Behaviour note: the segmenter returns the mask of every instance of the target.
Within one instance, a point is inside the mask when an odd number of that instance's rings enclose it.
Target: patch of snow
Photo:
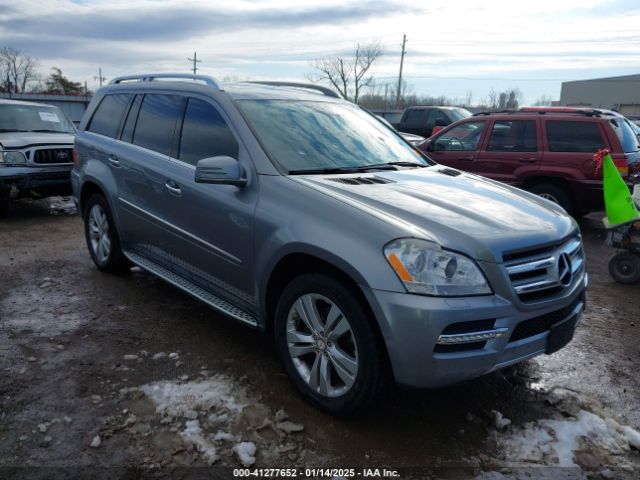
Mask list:
[[[577,466],[574,461],[574,453],[581,448],[581,441],[586,440],[593,445],[603,448],[613,454],[620,454],[627,451],[635,438],[634,434],[640,436],[637,432],[629,427],[621,427],[614,421],[608,421],[599,416],[585,410],[580,410],[574,418],[560,420],[546,419],[528,423],[508,436],[499,436],[499,442],[504,450],[508,460],[518,462],[528,462],[565,467],[572,467]]]
[[[243,466],[248,467],[255,463],[256,445],[252,442],[243,442],[236,444],[233,448],[234,453],[237,455],[238,459],[242,464]]]
[[[185,425],[185,429],[180,434],[185,441],[195,446],[197,449],[204,457],[209,464],[213,464],[218,458],[216,447],[203,436],[203,433],[198,420],[188,420]]]
[[[128,354],[123,356],[123,359],[127,361],[133,361],[138,360],[139,357],[137,355],[133,354]]]
[[[219,440],[226,441],[234,441],[236,440],[235,436],[229,433],[221,431],[218,431],[215,435],[214,437],[214,441],[221,441]]]
[[[635,449],[640,450],[640,433],[632,428],[628,426],[622,426],[621,429],[623,435],[626,439],[630,446],[634,447]]]
[[[169,354],[169,358],[171,359],[175,359],[179,358],[179,354],[177,352],[173,352]]]
[[[101,440],[99,436],[97,435],[95,436],[94,436],[90,444],[90,447],[93,448],[97,448],[101,446]]]
[[[154,360],[157,360],[162,359],[167,357],[167,354],[164,352],[159,352],[150,357]]]
[[[501,412],[492,409],[491,413],[493,421],[495,426],[498,430],[502,430],[509,426],[511,424],[511,420],[505,417]]]
[[[140,389],[156,403],[156,412],[162,416],[185,417],[188,412],[196,410],[208,411],[212,409],[224,409],[231,413],[239,414],[245,406],[235,399],[234,386],[227,378],[220,376],[216,376],[208,379],[182,383],[167,381],[161,381],[143,385]]]

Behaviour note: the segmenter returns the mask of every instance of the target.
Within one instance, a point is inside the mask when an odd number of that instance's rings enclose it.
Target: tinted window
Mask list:
[[[173,138],[175,130],[176,121],[181,110],[182,101],[182,97],[170,95],[147,94],[145,95],[141,106],[136,125],[133,140],[134,144],[150,149],[162,154],[170,156],[172,152]]]
[[[121,136],[121,140],[128,142],[132,142],[136,121],[143,96],[137,94],[129,110],[123,129]]]
[[[470,122],[458,125],[436,138],[434,146],[434,150],[439,151],[472,151],[477,150],[478,145],[486,121],[478,121],[476,122]]]
[[[624,153],[629,153],[634,152],[640,149],[639,139],[631,123],[626,118],[618,117],[608,121],[616,133],[621,144]]]
[[[443,111],[435,109],[431,111],[431,114],[429,118],[429,124],[435,126],[437,122],[441,124],[444,126],[448,125],[452,123]]]
[[[547,121],[546,126],[549,151],[556,152],[587,152],[594,153],[599,149],[605,147],[598,124],[594,122],[554,121]]]
[[[429,112],[429,109],[411,109],[407,111],[407,113],[404,122],[408,124],[426,124]]]
[[[536,125],[535,121],[496,121],[493,126],[487,149],[490,151],[504,151],[527,152],[533,152],[537,151],[536,131]]]
[[[181,134],[179,159],[195,165],[199,159],[223,155],[238,158],[238,145],[230,129],[216,108],[210,104],[201,100],[191,98],[188,103]]]
[[[117,136],[120,123],[131,96],[128,94],[113,94],[104,97],[93,116],[88,129],[91,132],[114,138]]]

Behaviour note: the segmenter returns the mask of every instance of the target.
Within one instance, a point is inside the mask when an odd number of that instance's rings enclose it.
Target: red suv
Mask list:
[[[626,118],[615,113],[592,109],[556,107],[528,107],[515,111],[488,113],[480,113],[452,124],[421,144],[419,148],[439,163],[477,174],[520,187],[557,203],[576,216],[603,209],[602,174],[594,169],[593,156],[599,148],[608,148],[621,174],[631,184],[631,177],[640,174],[640,140]]]

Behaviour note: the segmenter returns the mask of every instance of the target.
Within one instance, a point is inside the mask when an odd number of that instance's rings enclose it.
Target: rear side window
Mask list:
[[[147,94],[144,97],[138,116],[133,139],[134,144],[157,152],[171,157],[176,123],[178,117],[181,112],[183,97],[174,95]]]
[[[179,159],[194,165],[201,159],[216,156],[229,156],[238,159],[238,144],[225,120],[214,106],[202,100],[190,98],[186,110],[181,134]]]
[[[496,121],[493,126],[487,147],[487,151],[496,151],[533,152],[537,151],[536,128],[536,122],[531,120],[518,120],[516,121]]]
[[[445,113],[440,110],[435,109],[431,111],[431,114],[429,118],[429,123],[436,126],[436,122],[440,121],[440,122],[444,126],[448,125],[452,123],[449,119],[445,114]]]
[[[599,149],[605,146],[598,124],[593,122],[558,121],[554,120],[546,122],[547,139],[549,151],[554,152],[587,152],[594,153]]]
[[[87,131],[114,138],[118,135],[118,131],[123,115],[131,97],[131,94],[112,94],[104,97],[94,113]]]

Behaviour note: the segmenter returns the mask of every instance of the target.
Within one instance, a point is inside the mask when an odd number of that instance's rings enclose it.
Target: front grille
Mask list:
[[[34,163],[43,164],[51,164],[72,163],[72,150],[68,148],[61,148],[57,149],[44,149],[36,150],[34,156]]]
[[[539,247],[523,251],[509,252],[504,255],[505,265],[512,286],[521,301],[526,303],[550,298],[561,293],[565,288],[570,286],[576,278],[585,269],[585,259],[581,241],[579,237],[573,237],[560,245]]]
[[[552,326],[567,318],[574,310],[579,303],[584,302],[584,293],[579,296],[568,306],[564,308],[544,315],[520,322],[514,330],[510,338],[509,342],[513,342],[533,336],[550,330]]]

